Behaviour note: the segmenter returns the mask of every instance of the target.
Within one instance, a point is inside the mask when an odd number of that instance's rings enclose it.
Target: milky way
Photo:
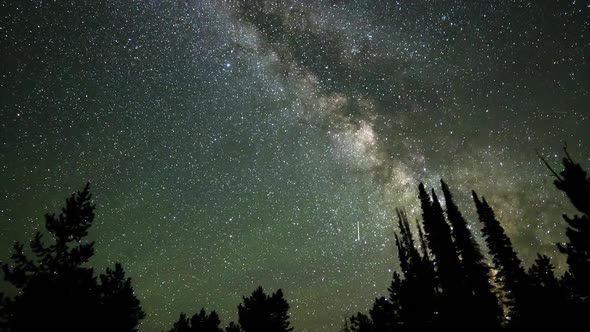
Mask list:
[[[563,240],[564,227],[560,214],[572,211],[565,198],[553,188],[549,174],[534,150],[556,166],[565,141],[572,156],[587,167],[590,162],[590,6],[589,1],[298,1],[210,0],[58,1],[0,0],[0,46],[2,57],[0,88],[0,260],[8,258],[13,240],[27,241],[43,223],[43,213],[57,210],[67,195],[90,181],[99,210],[90,236],[97,241],[93,266],[100,270],[115,262],[122,262],[148,315],[141,327],[142,331],[159,331],[170,327],[181,311],[192,314],[202,307],[219,312],[225,324],[236,319],[237,304],[259,284],[269,290],[282,288],[291,306],[292,323],[298,331],[337,331],[346,316],[368,309],[375,296],[385,293],[397,264],[393,240],[395,207],[405,207],[413,218],[418,218],[417,183],[435,187],[442,177],[451,187],[476,233],[478,229],[469,195],[472,188],[489,199],[527,266],[539,251],[564,262],[553,243]]]

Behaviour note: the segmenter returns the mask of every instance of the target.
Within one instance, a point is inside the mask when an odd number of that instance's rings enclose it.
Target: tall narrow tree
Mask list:
[[[565,312],[566,300],[562,289],[554,273],[554,268],[549,257],[538,254],[534,264],[529,268],[528,273],[531,290],[527,304],[529,307],[527,311],[533,312],[525,323],[528,329],[535,330],[552,328],[553,329],[561,328],[566,325]]]
[[[490,253],[492,255],[494,266],[497,271],[497,277],[506,298],[506,305],[510,312],[510,319],[517,327],[522,317],[527,290],[526,274],[521,262],[513,248],[511,241],[497,219],[493,210],[484,198],[480,199],[474,190],[472,193],[477,210],[480,222],[483,224],[482,231]]]
[[[400,305],[399,315],[398,319],[407,327],[416,329],[431,326],[434,319],[434,313],[436,309],[435,299],[437,294],[433,268],[431,262],[426,255],[422,256],[416,246],[406,213],[402,210],[397,209],[399,235],[395,233],[396,244],[401,268],[404,277],[404,281],[394,279],[390,291],[390,299],[394,304],[397,300]],[[396,287],[396,295],[394,296],[393,291]],[[399,284],[398,288],[395,284]]]
[[[439,306],[439,323],[447,326],[454,325],[461,322],[459,319],[460,313],[460,306],[463,301],[464,296],[461,285],[462,277],[459,258],[452,239],[450,228],[445,218],[442,208],[434,191],[432,191],[432,200],[426,191],[422,183],[419,184],[419,193],[423,214],[423,224],[429,247],[433,255],[434,259],[435,271],[438,278],[440,287]]]
[[[476,323],[491,327],[498,325],[502,312],[491,281],[490,269],[481,251],[479,246],[460,211],[454,201],[448,186],[443,180],[440,180],[445,201],[447,218],[452,226],[452,233],[457,250],[461,258],[461,264],[463,271],[465,284],[462,286],[468,290],[470,296],[464,317],[468,325],[472,325]]]

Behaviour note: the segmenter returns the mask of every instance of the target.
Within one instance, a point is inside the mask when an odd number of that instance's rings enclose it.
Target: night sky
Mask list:
[[[553,187],[550,174],[535,154],[535,149],[558,169],[564,141],[575,160],[590,167],[590,0],[390,1],[117,0],[87,1],[0,0],[0,260],[8,259],[13,240],[28,241],[43,224],[43,213],[57,211],[69,194],[91,181],[98,216],[89,236],[98,242],[92,264],[98,271],[121,261],[148,316],[142,323],[141,331],[168,329],[182,310],[191,315],[202,307],[219,312],[224,324],[237,318],[237,305],[260,284],[268,291],[282,288],[291,306],[291,321],[298,331],[337,331],[346,316],[368,309],[376,296],[385,294],[397,261],[393,240],[395,207],[406,207],[412,220],[420,216],[416,185],[422,180],[429,188],[446,179],[475,232],[479,230],[469,193],[473,188],[488,199],[528,267],[538,251],[564,264],[553,243],[564,240],[565,224],[559,215],[573,212],[566,198]]]

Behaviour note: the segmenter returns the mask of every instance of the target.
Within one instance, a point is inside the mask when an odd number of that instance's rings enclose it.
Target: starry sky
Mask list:
[[[395,207],[406,207],[412,219],[420,217],[416,185],[421,181],[432,188],[444,177],[476,234],[479,230],[469,193],[473,188],[489,200],[528,267],[537,252],[548,254],[563,266],[564,257],[556,252],[554,242],[565,240],[561,214],[573,212],[565,197],[552,186],[550,174],[535,154],[535,149],[557,168],[564,141],[575,160],[590,167],[590,1],[460,0],[422,1],[392,0],[343,1],[281,0],[101,0],[0,0],[0,259],[7,260],[13,240],[28,241],[43,224],[43,213],[57,210],[69,194],[91,181],[98,215],[89,237],[97,241],[93,264],[99,271],[116,262],[122,262],[148,315],[140,331],[168,329],[181,311],[192,314],[202,307],[219,312],[224,324],[237,318],[237,304],[259,284],[271,291],[281,287],[291,306],[291,321],[298,331],[337,331],[346,315],[367,310],[375,297],[385,293],[397,264],[393,240]]]

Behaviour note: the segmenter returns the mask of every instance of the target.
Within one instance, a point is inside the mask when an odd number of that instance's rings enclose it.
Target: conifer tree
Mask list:
[[[208,315],[203,307],[198,313],[194,314],[190,320],[187,317],[184,313],[181,313],[178,321],[174,323],[173,327],[169,332],[223,332],[223,330],[219,327],[220,321],[218,314],[214,311],[209,314]],[[236,325],[232,326],[233,322],[229,325],[234,329]]]
[[[394,317],[394,305],[387,298],[383,297],[378,297],[373,304],[373,308],[369,310],[370,317],[373,323],[373,327],[374,331],[386,332],[390,332],[394,331],[397,324],[396,317]]]
[[[54,240],[48,244],[44,243],[41,232],[37,232],[30,244],[33,257],[29,258],[25,253],[23,244],[15,243],[12,264],[5,263],[1,264],[5,279],[19,290],[18,295],[6,302],[4,310],[7,331],[37,331],[41,330],[54,331],[102,331],[106,330],[132,332],[136,331],[138,323],[145,316],[133,292],[130,280],[124,278],[123,268],[118,264],[114,271],[109,269],[98,284],[93,269],[86,264],[94,253],[94,243],[86,241],[88,230],[93,223],[95,206],[92,202],[88,183],[83,190],[71,195],[59,215],[45,214],[45,227]],[[112,320],[117,326],[107,323]]]
[[[565,156],[562,160],[563,169],[559,174],[553,170],[546,160],[540,157],[545,164],[555,177],[554,184],[560,191],[564,192],[574,207],[581,214],[570,217],[564,214],[563,218],[567,224],[566,235],[568,242],[557,245],[560,252],[567,255],[568,268],[561,281],[562,288],[566,295],[566,308],[564,313],[563,326],[573,328],[586,324],[586,316],[590,309],[590,188],[590,178],[580,164],[576,163],[564,147]]]
[[[539,328],[556,327],[563,324],[564,315],[565,297],[558,280],[555,276],[554,268],[550,258],[545,255],[538,254],[534,264],[529,269],[528,273],[531,286],[530,298],[529,304],[534,307],[530,309],[535,313],[534,320],[528,325],[535,325]]]
[[[445,182],[441,180],[442,189],[445,201],[447,217],[452,227],[452,233],[457,250],[460,255],[465,284],[463,286],[469,292],[469,298],[465,307],[464,319],[467,325],[481,324],[485,326],[493,327],[498,325],[501,315],[501,309],[492,284],[490,278],[490,270],[477,242],[468,226],[466,221],[455,203],[449,188]]]
[[[350,318],[351,324],[350,329],[354,332],[378,332],[373,330],[373,323],[369,317],[360,312]]]
[[[8,316],[9,314],[7,310],[9,299],[3,294],[5,293],[0,292],[0,331],[9,331],[9,320],[8,322],[9,317]]]
[[[455,325],[463,321],[458,320],[460,313],[460,305],[464,302],[465,294],[463,294],[461,285],[462,277],[459,258],[451,236],[451,232],[444,215],[442,208],[434,191],[432,191],[432,199],[425,190],[424,185],[420,182],[419,189],[419,195],[421,203],[424,229],[429,247],[433,255],[436,275],[439,283],[438,310],[439,315],[437,319],[439,323],[448,326]]]
[[[406,213],[402,210],[397,209],[399,233],[394,234],[398,251],[398,255],[404,278],[402,281],[398,273],[394,273],[392,284],[389,290],[390,294],[390,301],[393,305],[394,311],[396,311],[394,325],[403,325],[409,328],[422,328],[430,325],[434,319],[433,315],[435,311],[436,285],[433,268],[431,262],[426,254],[421,255],[416,247]]]
[[[419,194],[421,203],[424,229],[428,241],[428,245],[434,257],[437,274],[439,278],[441,288],[443,292],[455,292],[459,287],[460,279],[457,281],[457,275],[460,270],[459,260],[451,237],[450,229],[446,221],[440,204],[434,192],[432,192],[432,200],[425,190],[424,185],[420,182],[419,189]]]
[[[472,193],[477,210],[480,222],[483,224],[482,231],[490,253],[492,255],[494,266],[497,271],[497,277],[507,300],[505,304],[510,311],[510,316],[513,326],[517,326],[522,319],[523,311],[527,294],[527,280],[525,272],[521,262],[513,248],[511,241],[496,218],[495,213],[484,198],[480,199],[474,190]]]
[[[400,274],[396,270],[393,274],[391,285],[388,289],[389,295],[389,301],[391,304],[391,317],[393,325],[398,325],[407,324],[408,318],[404,316],[403,310],[407,310],[408,305],[402,306],[402,302],[404,301],[405,291],[405,282],[401,278]]]
[[[107,267],[106,273],[99,276],[101,282],[99,286],[99,292],[101,296],[101,324],[103,331],[121,331],[136,332],[139,321],[146,316],[141,307],[139,300],[135,297],[130,278],[125,278],[125,274],[121,264],[116,262],[114,271]]]
[[[258,287],[249,298],[243,297],[244,302],[238,306],[239,322],[242,330],[246,332],[264,331],[273,332],[286,332],[294,330],[290,326],[288,310],[289,306],[283,295],[282,290],[279,289],[270,296],[266,295],[261,287]]]
[[[567,255],[567,263],[569,268],[566,280],[570,282],[570,286],[574,292],[571,295],[574,301],[583,303],[590,307],[590,196],[590,178],[582,167],[572,159],[566,149],[564,149],[566,155],[562,161],[564,169],[558,174],[543,160],[556,178],[554,184],[560,191],[564,192],[572,204],[581,213],[572,217],[565,215],[563,217],[567,224],[566,235],[569,242],[557,245],[561,252]]]
[[[223,332],[223,330],[219,327],[220,321],[218,314],[214,310],[208,315],[203,307],[199,312],[192,317],[190,322],[192,331],[199,332]]]
[[[566,324],[565,315],[566,300],[564,294],[554,273],[554,268],[549,257],[538,254],[534,264],[529,268],[528,273],[531,289],[527,303],[529,307],[527,311],[532,312],[525,323],[527,328],[534,329],[561,328]]]
[[[343,325],[340,331],[341,332],[351,332],[349,321],[349,319],[345,318],[344,321]]]
[[[241,330],[240,326],[236,324],[232,321],[233,322],[230,322],[228,326],[225,328],[225,332],[241,332]]]
[[[190,332],[191,330],[190,322],[186,315],[187,314],[181,313],[178,320],[173,324],[173,328],[168,332]]]

